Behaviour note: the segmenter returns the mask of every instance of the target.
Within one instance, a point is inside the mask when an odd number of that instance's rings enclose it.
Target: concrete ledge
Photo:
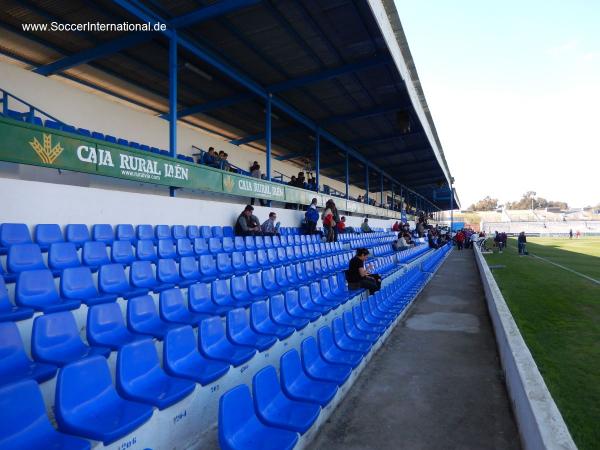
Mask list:
[[[485,293],[488,307],[505,376],[508,393],[512,403],[523,447],[528,450],[549,449],[573,449],[577,448],[561,415],[518,328],[502,294],[479,248],[475,250],[476,259]]]

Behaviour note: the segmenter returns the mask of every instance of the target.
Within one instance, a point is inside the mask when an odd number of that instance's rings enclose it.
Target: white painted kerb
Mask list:
[[[502,294],[480,250],[476,248],[475,255],[486,297],[489,312],[493,325],[508,392],[511,399],[523,446],[526,450],[551,449],[564,450],[577,448],[527,346],[524,341]]]

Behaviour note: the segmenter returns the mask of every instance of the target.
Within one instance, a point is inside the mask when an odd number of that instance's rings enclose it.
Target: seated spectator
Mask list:
[[[348,270],[345,272],[347,281],[350,289],[367,288],[371,295],[381,288],[381,277],[376,274],[371,274],[370,267],[365,268],[364,264],[369,255],[369,250],[366,248],[358,248],[356,254],[350,261]]]
[[[361,225],[361,229],[363,233],[372,233],[372,229],[370,227],[368,223],[368,218],[365,218],[363,223]]]
[[[395,232],[399,232],[400,230],[400,225],[398,221],[396,221],[392,227],[392,229],[391,230]]]
[[[254,208],[250,205],[246,205],[245,209],[239,216],[236,222],[235,227],[235,232],[237,236],[258,236],[262,235],[262,233],[259,221],[257,217],[253,215]]]
[[[279,236],[278,226],[275,222],[277,217],[275,212],[269,212],[269,218],[262,224],[261,229],[262,233],[266,236]]]
[[[232,167],[229,161],[228,160],[228,154],[224,152],[223,151],[223,155],[221,158],[221,163],[222,169],[226,171],[238,173],[238,171]]]
[[[208,152],[203,154],[202,160],[202,164],[213,167],[218,168],[219,168],[218,156],[215,153],[214,147],[209,147]]]
[[[395,251],[399,251],[406,250],[414,246],[414,245],[410,240],[410,236],[404,234],[399,232],[398,237],[398,238],[392,245]]]
[[[340,220],[336,225],[338,232],[338,233],[342,234],[345,233],[346,226],[345,224],[346,220],[345,216],[342,216]]]

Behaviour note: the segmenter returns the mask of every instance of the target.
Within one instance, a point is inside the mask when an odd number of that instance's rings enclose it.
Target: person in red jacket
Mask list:
[[[456,235],[455,238],[455,242],[456,240],[458,250],[462,250],[465,238],[465,235],[461,229]]]

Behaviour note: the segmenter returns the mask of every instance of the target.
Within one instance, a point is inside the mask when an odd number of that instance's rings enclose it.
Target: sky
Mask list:
[[[566,201],[572,208],[600,204],[600,0],[501,0],[395,0],[400,17],[450,170],[455,179],[455,186],[463,209],[488,195],[501,202],[518,200],[528,190],[548,200]]]

